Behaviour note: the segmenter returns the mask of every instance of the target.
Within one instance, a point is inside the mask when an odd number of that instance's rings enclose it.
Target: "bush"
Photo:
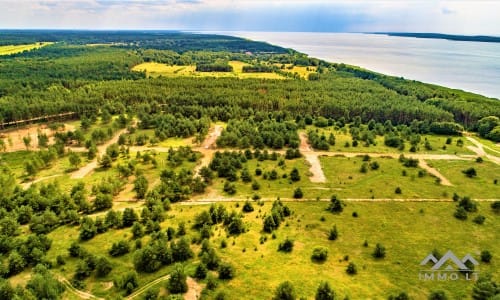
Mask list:
[[[496,213],[500,213],[500,201],[494,201],[494,202],[490,204],[492,205],[490,205],[492,210]]]
[[[124,255],[130,252],[130,247],[127,241],[123,240],[120,241],[112,244],[111,250],[110,248],[109,253],[109,254],[114,257],[116,257]]]
[[[446,300],[449,298],[445,295],[447,294],[443,291],[432,291],[429,296],[428,299],[429,300]]]
[[[488,263],[490,262],[492,258],[492,254],[487,250],[483,250],[482,252],[481,250],[481,255],[480,255],[482,263],[483,262]]]
[[[467,218],[467,212],[463,207],[459,206],[456,210],[454,214],[454,217],[460,220],[466,220]]]
[[[105,258],[103,257],[99,257],[96,263],[96,273],[97,277],[103,277],[109,274],[112,270],[112,266],[110,262]]]
[[[293,198],[297,199],[301,199],[303,197],[303,193],[301,189],[299,188],[301,187],[299,187],[295,189],[293,194]]]
[[[469,168],[462,171],[462,173],[464,173],[467,177],[472,178],[477,176],[477,174],[476,170],[472,167]]]
[[[340,199],[338,199],[336,195],[333,195],[327,208],[327,210],[333,213],[339,213],[343,211],[343,207],[344,205]]]
[[[218,270],[219,275],[219,279],[230,279],[234,278],[235,274],[235,272],[234,268],[231,264],[224,262],[220,264]]]
[[[336,225],[334,225],[330,230],[329,232],[328,239],[333,241],[334,239],[335,241],[338,237],[338,231]]]
[[[334,300],[335,298],[335,293],[333,289],[331,287],[328,282],[324,281],[320,283],[317,289],[315,297],[315,300]]]
[[[475,223],[481,225],[484,223],[486,218],[482,215],[479,215],[477,216],[473,219],[474,224]]]
[[[350,262],[347,267],[346,270],[347,274],[352,275],[358,274],[357,273],[357,269],[356,265],[352,262]]]
[[[395,194],[401,194],[402,192],[401,188],[399,187],[398,186],[395,190]]]
[[[208,270],[207,270],[206,266],[202,263],[200,263],[196,268],[194,276],[197,279],[205,279],[207,275]]]
[[[375,248],[373,254],[372,254],[374,258],[384,258],[386,254],[386,250],[384,246],[382,244],[378,243],[377,243]]]
[[[279,244],[278,249],[278,251],[285,252],[290,252],[293,250],[294,242],[294,241],[288,238],[286,238],[283,242]]]
[[[326,261],[328,254],[328,249],[324,247],[315,247],[313,250],[313,252],[311,258],[312,260],[318,262],[322,262]]]
[[[186,280],[187,278],[182,265],[180,264],[176,264],[173,271],[170,275],[167,286],[169,291],[174,294],[187,292],[188,288]]]
[[[291,282],[287,281],[286,281],[282,283],[276,288],[274,295],[273,300],[295,300],[296,298],[295,291],[293,286]]]
[[[242,209],[243,212],[253,212],[254,210],[253,205],[248,201],[246,201],[243,206]]]

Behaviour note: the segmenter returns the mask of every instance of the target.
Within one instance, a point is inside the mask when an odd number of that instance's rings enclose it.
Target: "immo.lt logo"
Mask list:
[[[472,280],[478,280],[478,272],[473,269],[480,263],[469,254],[467,254],[460,260],[450,249],[445,255],[438,259],[431,253],[421,261],[420,266],[425,267],[430,267],[430,269],[422,269],[419,273],[419,279],[425,281],[431,281],[435,280],[440,281],[454,281],[462,279],[467,281]]]

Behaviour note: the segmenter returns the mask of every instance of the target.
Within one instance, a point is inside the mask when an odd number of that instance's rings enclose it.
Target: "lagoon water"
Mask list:
[[[500,99],[500,43],[490,43],[451,41],[438,39],[427,39],[404,37],[393,37],[384,35],[355,33],[315,33],[285,32],[223,32],[223,34],[238,36],[269,43],[293,49],[330,62],[339,62],[359,66],[374,71],[382,73],[473,92]]]

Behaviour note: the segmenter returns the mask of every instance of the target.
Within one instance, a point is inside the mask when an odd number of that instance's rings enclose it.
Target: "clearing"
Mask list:
[[[32,50],[41,48],[41,47],[53,44],[52,42],[37,42],[39,43],[20,45],[12,45],[0,46],[0,55],[8,55]]]

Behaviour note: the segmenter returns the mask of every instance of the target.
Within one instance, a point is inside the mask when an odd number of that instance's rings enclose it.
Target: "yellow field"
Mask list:
[[[51,42],[39,42],[37,43],[25,45],[14,45],[0,46],[0,55],[8,55],[22,52],[40,48],[47,45],[54,44]]]
[[[238,61],[230,61],[229,63],[233,68],[233,72],[196,72],[196,65],[178,66],[174,66],[153,62],[140,64],[133,67],[132,70],[141,72],[145,71],[148,77],[157,77],[161,76],[166,77],[189,76],[196,77],[222,77],[251,78],[278,79],[284,79],[286,78],[276,73],[242,73],[242,67],[248,64]]]
[[[295,66],[291,64],[286,64],[284,69],[281,70],[292,74],[297,74],[302,78],[307,79],[309,74],[314,73],[317,71],[317,67],[313,66],[307,66],[309,67],[303,66]],[[275,64],[276,66],[280,67],[283,65],[279,64]]]

